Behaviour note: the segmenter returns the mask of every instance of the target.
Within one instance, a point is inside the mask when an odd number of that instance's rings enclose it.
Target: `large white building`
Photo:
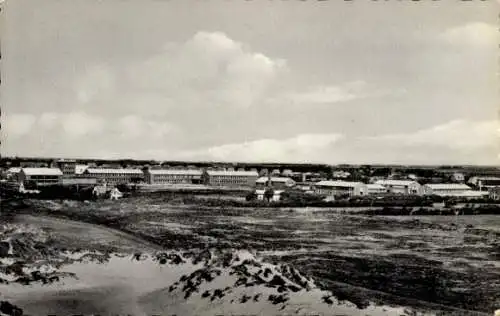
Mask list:
[[[104,182],[109,185],[125,184],[142,181],[144,178],[144,173],[139,169],[128,169],[94,168],[87,168],[82,174],[87,177],[96,178],[100,182]]]
[[[63,176],[63,172],[58,168],[48,168],[22,168],[18,175],[18,181],[25,184],[29,182],[36,184],[38,186],[51,185],[55,185],[60,184]]]
[[[324,180],[326,181],[321,181],[314,184],[314,191],[318,194],[337,197],[338,196],[362,196],[367,194],[367,188],[366,184],[359,182],[336,181]]]
[[[144,172],[145,182],[149,184],[197,184],[201,182],[202,172],[201,170],[192,170],[186,169],[182,170],[176,169],[149,169]]]
[[[379,180],[374,183],[381,185],[385,187],[387,193],[397,194],[416,195],[422,195],[422,187],[418,182],[410,180]]]

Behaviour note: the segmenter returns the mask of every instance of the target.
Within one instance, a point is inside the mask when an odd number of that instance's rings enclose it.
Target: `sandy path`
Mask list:
[[[33,225],[41,229],[48,230],[54,238],[63,242],[67,242],[78,248],[95,247],[95,245],[107,246],[113,246],[126,252],[133,251],[138,251],[149,252],[161,250],[161,246],[155,244],[134,236],[118,230],[98,225],[59,218],[55,218],[48,216],[35,216],[22,214],[15,217],[14,223]]]

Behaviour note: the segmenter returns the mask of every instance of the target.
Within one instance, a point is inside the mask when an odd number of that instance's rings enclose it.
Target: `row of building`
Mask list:
[[[368,184],[360,182],[334,181],[321,181],[314,184],[315,192],[326,195],[333,196],[359,196],[374,195],[391,194],[414,195],[436,195],[444,197],[480,198],[489,196],[493,190],[475,190],[471,187],[465,184],[453,183],[427,184],[422,185],[415,181],[407,180],[379,180],[374,183]]]
[[[162,170],[121,168],[87,168],[80,166],[76,166],[69,174],[68,169],[52,168],[10,168],[6,174],[6,178],[12,182],[17,182],[21,183],[32,182],[39,186],[59,184],[89,184],[93,182],[98,183],[105,183],[109,185],[127,184],[134,183],[159,184],[202,184],[216,186],[222,186],[245,187],[254,185],[259,176],[256,171],[195,170],[187,170],[165,169]]]
[[[305,191],[333,197],[348,196],[358,196],[392,194],[415,195],[432,195],[477,198],[496,193],[500,187],[500,178],[486,177],[472,177],[469,181],[473,181],[472,186],[462,183],[453,183],[421,184],[413,180],[380,179],[368,184],[359,182],[340,180],[327,180],[302,182],[294,180],[290,177],[272,176],[259,177],[258,171],[228,170],[172,169],[164,169],[102,168],[97,168],[70,163],[61,163],[59,168],[10,168],[5,175],[9,181],[21,183],[32,182],[39,186],[57,184],[94,184],[105,183],[109,185],[140,183],[153,185],[176,184],[201,184],[213,186],[238,187],[255,187],[258,194],[263,194],[265,188],[271,186],[274,190],[283,191],[290,187],[297,187]]]

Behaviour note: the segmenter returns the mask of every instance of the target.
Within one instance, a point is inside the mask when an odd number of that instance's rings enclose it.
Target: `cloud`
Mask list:
[[[488,121],[474,122],[463,120],[454,120],[447,123],[430,128],[417,131],[413,133],[386,135],[378,137],[366,137],[366,141],[372,141],[376,142],[389,143],[393,146],[409,147],[430,146],[434,146],[445,147],[458,150],[476,150],[482,148],[495,147],[499,142],[498,131],[499,125],[497,121]]]
[[[74,84],[74,88],[76,93],[76,98],[80,104],[85,104],[90,102],[102,93],[107,93],[115,87],[116,81],[115,75],[109,67],[105,65],[98,64],[85,69],[84,73],[78,77]]]
[[[245,108],[251,106],[264,95],[269,87],[276,79],[280,69],[286,67],[285,60],[275,59],[258,52],[253,51],[242,43],[235,41],[222,32],[202,32],[197,33],[190,39],[183,43],[169,43],[160,54],[151,57],[146,60],[130,66],[127,72],[127,77],[131,88],[143,91],[154,90],[173,95],[184,106],[200,106],[205,107],[210,104],[219,105],[219,104]],[[193,94],[200,95],[197,105],[185,102]]]
[[[270,162],[311,161],[315,161],[324,154],[325,149],[328,149],[344,137],[340,134],[300,134],[294,137],[283,139],[263,139],[248,141],[240,143],[228,144],[192,151],[179,152],[177,156],[183,159],[202,159],[226,161],[265,161]]]
[[[65,133],[70,136],[75,137],[81,137],[85,135],[101,133],[105,126],[105,122],[102,118],[91,116],[83,112],[74,112],[66,115],[62,117],[62,126]]]
[[[3,117],[2,131],[5,138],[16,137],[23,136],[30,133],[36,121],[36,116],[29,114],[23,114],[14,114],[10,115],[8,114],[4,114]]]
[[[440,34],[440,38],[446,42],[453,45],[462,45],[482,47],[487,46],[497,46],[499,39],[497,27],[494,25],[481,22],[474,22],[451,28]]]
[[[154,138],[160,138],[169,134],[174,129],[173,125],[167,122],[159,122],[147,120],[135,115],[128,115],[120,118],[117,122],[115,128],[122,137],[127,138],[137,138],[141,137]]]
[[[271,100],[271,102],[279,104],[283,103],[305,105],[315,105],[339,103],[364,98],[373,98],[404,93],[404,90],[388,90],[376,88],[369,84],[363,81],[354,81],[338,85],[323,85],[310,87],[304,91],[284,93],[282,95]]]
[[[337,150],[337,156],[346,162],[353,161],[361,163],[370,163],[377,162],[381,163],[434,164],[498,164],[497,155],[499,151],[499,144],[498,121],[477,121],[455,120],[446,123],[413,132],[360,137],[352,140],[347,144],[342,144]]]
[[[45,138],[46,140],[51,139],[60,141],[69,138],[72,142],[74,139],[83,138],[98,134],[111,138],[115,135],[125,139],[135,138],[156,139],[166,136],[175,130],[175,126],[169,122],[149,120],[136,115],[128,115],[114,119],[106,119],[102,117],[91,115],[82,111],[77,112],[63,113],[59,114],[50,112],[44,113],[38,116],[25,114],[15,114],[6,116],[4,125],[5,137],[7,138],[24,136],[29,137],[36,135]],[[73,143],[68,143],[68,147],[72,147]]]
[[[38,123],[42,129],[47,130],[54,129],[52,128],[56,127],[61,117],[61,115],[57,113],[49,112],[47,113],[43,113],[38,119]]]
[[[354,137],[338,133],[324,134],[300,134],[294,137],[285,139],[263,139],[231,144],[222,145],[191,151],[150,152],[151,157],[172,157],[176,159],[198,160],[292,162],[347,163],[389,163],[422,164],[498,164],[499,124],[495,121],[476,121],[456,120],[428,128],[406,133],[388,134],[377,136],[358,136]]]

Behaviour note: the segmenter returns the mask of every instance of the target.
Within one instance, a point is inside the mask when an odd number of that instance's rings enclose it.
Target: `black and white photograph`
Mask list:
[[[0,5],[0,121],[0,316],[291,316],[500,316],[500,48],[500,1],[491,0],[1,0]]]

